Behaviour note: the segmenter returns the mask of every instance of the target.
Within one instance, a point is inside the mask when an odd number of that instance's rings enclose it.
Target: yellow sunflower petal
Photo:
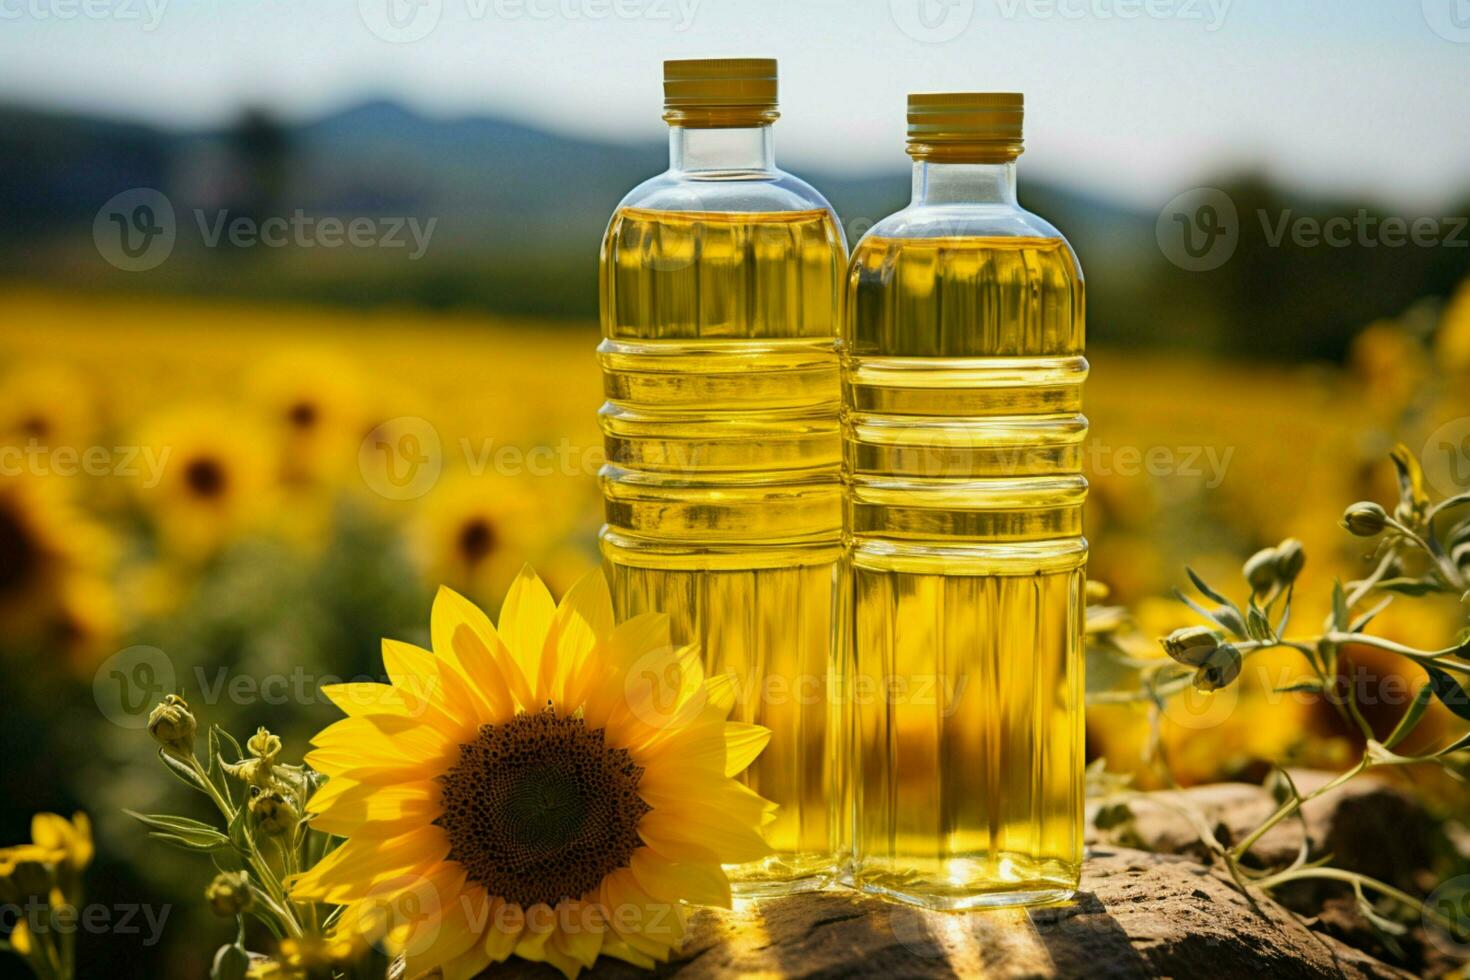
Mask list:
[[[312,826],[319,831],[346,837],[364,836],[382,838],[395,836],[431,822],[442,813],[439,787],[430,781],[384,786],[373,786],[345,780],[332,780],[309,801],[307,808],[313,815]],[[332,795],[325,792],[339,781],[344,787]]]
[[[640,820],[638,831],[645,844],[664,858],[674,862],[741,863],[757,860],[771,854],[771,849],[754,825],[747,822],[732,819],[695,821],[688,819],[686,814],[676,814],[655,808]]]
[[[502,962],[514,952],[523,932],[525,924],[524,916],[519,906],[496,899],[492,905],[491,918],[486,924],[483,947],[492,962]]]
[[[337,707],[350,717],[365,717],[375,715],[391,715],[396,717],[417,719],[451,735],[458,735],[463,729],[462,723],[452,720],[428,701],[415,695],[409,691],[392,685],[373,682],[351,682],[322,686],[322,693]]]
[[[680,899],[698,904],[729,908],[731,903],[731,893],[728,879],[718,864],[688,863],[673,863],[659,857],[646,848],[640,848],[633,853],[629,863],[637,882],[650,896],[671,900]]]
[[[447,587],[440,586],[431,610],[431,634],[434,653],[451,662],[468,679],[485,708],[480,717],[481,723],[498,723],[511,716],[519,708],[513,692],[518,688],[524,690],[525,684],[513,662],[503,655],[501,641],[488,617],[470,601]]]
[[[601,570],[586,573],[566,594],[556,609],[552,630],[556,646],[555,656],[543,661],[543,679],[548,687],[548,697],[570,708],[582,704],[588,683],[594,679],[586,663],[613,629],[613,608],[606,580]]]
[[[724,772],[726,776],[736,776],[748,767],[760,754],[769,742],[772,734],[770,729],[762,726],[743,723],[727,722],[724,727],[726,751]]]
[[[376,883],[385,878],[424,872],[448,857],[449,841],[440,827],[428,825],[391,839],[352,838],[327,855],[311,869],[295,879],[291,887],[291,895],[298,900],[313,900],[342,904],[366,897],[371,894]]]
[[[405,938],[404,958],[407,976],[418,977],[436,968],[444,972],[444,980],[467,980],[475,974],[451,973],[447,966],[471,953],[484,957],[483,951],[479,947],[479,929],[470,920],[476,913],[474,901],[463,901],[464,891],[447,896],[443,906],[423,921]]]
[[[475,698],[468,688],[469,681],[449,664],[440,660],[431,652],[410,644],[384,638],[382,642],[382,654],[386,670],[393,685],[428,701],[452,719],[474,723],[478,716]]]
[[[680,942],[684,934],[683,920],[679,914],[677,902],[659,901],[650,896],[638,883],[631,869],[626,867],[615,871],[603,880],[602,900],[611,933],[638,953],[660,961],[666,960],[671,949]]]
[[[520,665],[527,679],[537,686],[532,695],[539,701],[545,696],[545,690],[540,684],[542,655],[552,628],[556,605],[549,591],[530,567],[525,566],[511,585],[502,605],[499,623],[499,635]]]

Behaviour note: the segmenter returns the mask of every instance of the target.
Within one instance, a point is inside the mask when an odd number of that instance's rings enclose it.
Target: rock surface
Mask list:
[[[683,951],[656,975],[692,980],[749,976],[820,978],[863,977],[945,978],[1144,977],[1281,978],[1402,978],[1410,975],[1312,930],[1270,899],[1247,900],[1219,873],[1185,858],[1113,847],[1095,847],[1088,858],[1079,896],[1068,904],[1041,908],[963,913],[929,913],[839,890],[748,903],[733,911],[699,912]],[[560,975],[546,966],[511,960],[481,975],[485,978],[549,978]],[[585,977],[612,978],[648,977],[648,973],[605,959]]]
[[[1389,782],[1370,775],[1357,778],[1303,805],[1305,829],[1313,855],[1332,854],[1333,865],[1412,888],[1408,875],[1430,864],[1428,841],[1434,825],[1420,804],[1409,794]],[[1180,803],[1198,809],[1221,842],[1227,846],[1241,839],[1273,813],[1278,806],[1262,786],[1244,783],[1221,783],[1194,787],[1177,792],[1155,792],[1127,803],[1133,819],[1115,831],[1099,832],[1092,823],[1097,804],[1089,805],[1087,841],[1092,845],[1126,845],[1156,853],[1189,855],[1208,861],[1208,852],[1179,808]],[[1254,862],[1263,866],[1288,865],[1301,847],[1304,822],[1289,818],[1273,828],[1251,849]],[[1337,774],[1315,770],[1291,770],[1291,777],[1301,795],[1310,794]]]

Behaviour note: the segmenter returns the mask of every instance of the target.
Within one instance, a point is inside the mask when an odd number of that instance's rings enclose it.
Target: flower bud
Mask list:
[[[1304,548],[1299,539],[1289,538],[1283,541],[1276,547],[1278,576],[1283,583],[1289,583],[1295,580],[1304,568],[1306,558]]]
[[[205,890],[205,898],[215,913],[223,917],[233,917],[247,911],[251,906],[253,899],[249,886],[249,876],[247,872],[224,872],[217,875]]]
[[[257,829],[268,835],[279,835],[288,832],[294,828],[298,820],[298,816],[293,806],[283,795],[275,791],[266,791],[255,794],[250,800],[248,806],[250,813],[255,820]]]
[[[1204,626],[1194,626],[1177,629],[1160,641],[1167,654],[1176,661],[1186,666],[1199,667],[1219,645],[1219,636],[1214,630]]]
[[[169,754],[185,759],[192,757],[197,725],[185,699],[179,695],[169,694],[151,712],[148,723],[149,732]]]
[[[1347,508],[1340,524],[1355,536],[1371,537],[1381,533],[1386,526],[1387,514],[1383,507],[1375,502],[1367,501],[1356,503]]]
[[[1233,683],[1239,676],[1242,666],[1242,657],[1237,648],[1229,644],[1223,644],[1210,653],[1204,663],[1200,665],[1193,680],[1196,689],[1207,692],[1212,692]]]
[[[1107,584],[1098,580],[1088,579],[1085,584],[1085,600],[1087,604],[1101,604],[1109,598],[1111,591]]]
[[[1255,553],[1243,566],[1243,574],[1254,593],[1265,593],[1278,581],[1278,553],[1276,548],[1265,548]]]
[[[247,749],[256,757],[272,763],[282,750],[282,740],[262,726],[258,728],[256,734],[247,740]]]

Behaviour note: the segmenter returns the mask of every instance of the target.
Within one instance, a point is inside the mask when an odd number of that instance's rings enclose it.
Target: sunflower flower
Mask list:
[[[348,717],[318,733],[306,761],[331,779],[307,803],[314,828],[347,840],[292,883],[292,898],[347,905],[337,925],[404,955],[409,978],[438,969],[446,980],[467,978],[513,954],[549,963],[570,979],[604,953],[646,968],[666,959],[683,934],[687,904],[730,905],[730,885],[721,865],[756,860],[769,852],[759,832],[773,806],[733,780],[765,747],[768,729],[727,721],[736,694],[731,678],[705,678],[696,647],[672,648],[667,616],[647,613],[614,626],[611,598],[600,572],[583,577],[557,605],[541,580],[526,567],[508,590],[497,626],[458,593],[441,588],[430,614],[432,651],[385,639],[382,649],[390,684],[351,683],[324,689]]]

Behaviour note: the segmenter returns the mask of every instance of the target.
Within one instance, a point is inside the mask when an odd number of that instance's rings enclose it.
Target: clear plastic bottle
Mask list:
[[[840,350],[844,383],[845,583],[840,591],[843,686],[850,707],[853,879],[860,888],[926,907],[950,909],[1063,899],[1077,886],[1082,848],[1084,563],[1081,509],[1087,486],[1079,465],[1088,424],[1080,409],[1085,376],[1083,279],[1073,252],[1057,230],[1016,203],[1015,160],[1021,149],[1022,99],[1011,93],[912,95],[909,101],[909,153],[914,158],[912,204],[876,224],[855,248],[849,270]]]
[[[620,618],[651,610],[671,614],[675,643],[699,642],[708,671],[736,675],[737,705],[730,718],[771,728],[771,742],[743,777],[751,788],[780,806],[765,832],[774,856],[729,870],[737,893],[770,894],[821,886],[833,876],[835,815],[830,789],[835,759],[827,734],[832,581],[841,546],[839,383],[835,339],[846,246],[834,211],[818,192],[775,167],[770,126],[776,118],[776,62],[765,58],[665,62],[665,119],[670,125],[670,169],[627,194],[610,221],[601,252],[601,356],[607,400],[601,412],[608,461],[600,476],[607,510],[601,545]]]

